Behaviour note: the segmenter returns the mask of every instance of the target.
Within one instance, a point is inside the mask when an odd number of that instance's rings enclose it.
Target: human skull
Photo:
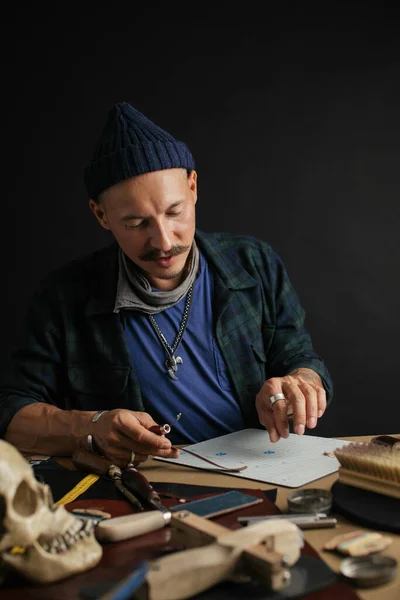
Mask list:
[[[101,560],[102,548],[94,536],[94,525],[89,521],[85,521],[66,511],[64,507],[54,505],[51,491],[48,485],[39,483],[35,478],[31,466],[15,447],[4,440],[0,440],[0,559],[31,581],[45,583],[53,582],[92,568]]]

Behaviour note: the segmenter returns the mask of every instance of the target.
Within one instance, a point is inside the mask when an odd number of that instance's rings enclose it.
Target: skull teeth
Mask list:
[[[89,521],[84,522],[82,519],[77,518],[77,521],[63,534],[55,538],[50,542],[45,542],[41,544],[43,550],[51,554],[58,554],[66,551],[76,543],[80,539],[90,536],[94,526],[93,522]]]

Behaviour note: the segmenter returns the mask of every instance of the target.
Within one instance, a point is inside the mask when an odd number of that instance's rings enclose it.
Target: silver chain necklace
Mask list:
[[[174,355],[182,339],[188,320],[192,299],[194,283],[188,288],[188,290],[182,319],[178,333],[172,346],[169,345],[152,315],[148,315],[149,320],[168,357],[165,363],[168,373],[172,379],[176,380],[179,378],[174,374],[178,369],[178,364],[183,364],[183,359],[179,356],[175,357]]]

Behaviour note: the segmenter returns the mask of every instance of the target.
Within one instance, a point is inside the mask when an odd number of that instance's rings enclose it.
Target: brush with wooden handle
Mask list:
[[[337,449],[333,452],[340,464],[338,472],[339,481],[347,485],[361,488],[385,495],[400,499],[400,453],[396,448],[400,447],[392,444],[377,443],[375,440],[370,442],[354,442]]]

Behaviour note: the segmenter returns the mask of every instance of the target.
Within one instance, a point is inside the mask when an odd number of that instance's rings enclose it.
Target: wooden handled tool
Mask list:
[[[115,465],[108,459],[93,452],[90,452],[86,450],[78,450],[73,454],[72,459],[74,466],[80,470],[104,476],[109,476],[113,478],[120,477],[121,473],[121,469]],[[112,475],[110,475],[110,470],[112,471]]]
[[[74,453],[72,459],[74,465],[79,469],[90,473],[94,473],[105,476],[110,476],[115,482],[119,481],[136,497],[136,501],[147,505],[163,512],[168,511],[162,504],[159,496],[145,476],[141,473],[132,465],[128,465],[128,467],[122,470],[106,458],[85,450],[79,450]]]
[[[162,512],[155,510],[101,520],[96,527],[95,532],[96,538],[101,542],[115,542],[120,541],[141,535],[164,527],[170,523],[171,519],[171,512]]]
[[[159,509],[146,512],[108,519],[100,522],[97,526],[95,531],[97,539],[102,542],[115,542],[130,538],[162,528],[169,524],[171,520],[171,512],[159,503],[160,509],[157,503],[158,495],[143,475],[139,477],[131,472],[130,477],[134,483],[137,479],[133,492],[139,491],[138,495],[145,501],[150,496],[154,500],[153,507]],[[106,458],[84,450],[78,450],[73,456],[73,464],[80,470],[104,476],[110,476],[117,487],[133,505],[143,511],[143,507],[134,494],[121,480],[122,470]]]
[[[290,580],[289,568],[298,560],[303,542],[300,530],[291,522],[282,520],[265,521],[234,531],[184,510],[173,514],[171,525],[175,541],[180,541],[193,549],[176,552],[150,562],[146,580],[140,589],[135,592],[134,598],[138,600],[180,600],[192,597],[234,574],[252,576],[266,584],[273,590],[283,589]]]
[[[191,549],[173,553],[148,562],[145,580],[132,592],[124,594],[125,588],[132,590],[136,572],[120,582],[98,600],[110,600],[134,598],[136,600],[181,600],[190,598],[218,583],[234,575],[252,577],[264,583],[272,590],[280,590],[287,586],[291,579],[290,568],[298,560],[303,542],[302,534],[295,525],[288,521],[273,519],[234,531],[183,509],[173,514],[171,523],[173,536],[178,544],[182,544]]]
[[[143,510],[143,506],[131,490],[126,488],[121,481],[121,469],[106,458],[91,452],[83,450],[77,450],[72,457],[73,464],[78,469],[89,473],[93,473],[104,476],[109,476],[113,481],[116,486],[127,499],[139,510]]]
[[[125,486],[135,494],[139,498],[141,502],[159,510],[162,512],[169,511],[162,504],[159,496],[150,483],[133,465],[130,465],[121,472],[121,480]]]

